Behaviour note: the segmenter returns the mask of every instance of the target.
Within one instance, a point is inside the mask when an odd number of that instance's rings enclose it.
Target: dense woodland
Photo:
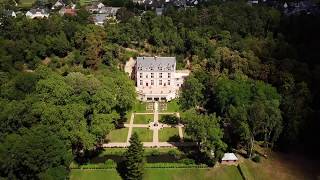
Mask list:
[[[278,150],[288,151],[299,150],[308,155],[319,147],[319,138],[320,78],[320,46],[318,45],[320,28],[320,17],[302,14],[288,17],[283,16],[278,10],[265,6],[250,7],[244,3],[230,2],[219,4],[207,4],[195,8],[179,9],[168,7],[163,16],[156,16],[152,10],[140,15],[139,7],[129,5],[121,9],[116,16],[121,23],[107,22],[104,28],[90,24],[88,12],[81,8],[76,17],[62,17],[54,14],[48,19],[27,19],[21,15],[16,18],[6,17],[2,12],[0,31],[0,176],[12,179],[64,179],[68,174],[68,166],[73,159],[80,159],[86,156],[86,152],[94,150],[110,131],[119,125],[125,118],[126,113],[133,107],[135,100],[134,84],[121,69],[130,56],[136,56],[138,51],[145,54],[164,56],[177,56],[178,68],[189,68],[193,74],[185,81],[179,101],[183,110],[182,119],[187,126],[186,132],[198,143],[200,152],[211,160],[220,157],[223,151],[233,148],[246,149],[249,157],[252,152],[252,146],[255,141],[263,141],[265,145]],[[212,157],[212,150],[217,157]]]

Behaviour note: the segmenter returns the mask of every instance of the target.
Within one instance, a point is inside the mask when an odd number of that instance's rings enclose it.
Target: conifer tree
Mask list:
[[[130,180],[141,180],[143,175],[143,170],[144,162],[143,155],[144,151],[143,146],[137,134],[138,133],[133,133],[130,139],[130,146],[129,146],[127,151],[125,154],[125,161],[124,163],[126,170],[124,177],[125,179]]]

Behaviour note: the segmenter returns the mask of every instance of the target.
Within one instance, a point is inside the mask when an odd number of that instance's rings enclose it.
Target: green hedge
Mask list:
[[[176,163],[146,163],[145,166],[145,168],[208,168],[208,166],[204,164],[198,165],[194,164],[190,164]]]
[[[144,167],[147,168],[208,168],[208,166],[204,164],[198,165],[194,164],[186,165],[188,164],[178,163],[146,163]],[[102,163],[94,164],[78,165],[74,163],[73,162],[70,166],[70,169],[113,169],[117,167],[117,164],[115,163]]]

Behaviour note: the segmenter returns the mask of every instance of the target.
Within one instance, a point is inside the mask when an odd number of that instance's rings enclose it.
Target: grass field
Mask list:
[[[132,123],[137,124],[147,124],[152,121],[153,121],[153,115],[151,114],[144,114],[142,115],[138,114],[140,115],[135,115],[134,118],[134,122]]]
[[[112,131],[107,135],[107,139],[111,142],[126,142],[128,133],[128,128],[122,128],[120,129],[116,129]]]
[[[148,180],[205,180],[210,180],[214,179],[223,180],[241,180],[241,176],[239,172],[235,166],[222,166],[222,167],[211,169],[145,169],[145,173],[143,179]],[[70,176],[70,180],[103,180],[107,178],[109,180],[119,180],[121,179],[116,170],[72,170]]]
[[[281,153],[273,153],[268,159],[262,158],[262,162],[256,163],[250,160],[246,159],[241,164],[241,168],[248,180],[253,180],[257,179],[262,180],[268,180],[272,179],[283,180],[291,180],[312,179],[316,179],[316,176],[320,176],[320,168],[317,169],[316,167],[312,165],[314,163],[298,156]]]
[[[160,130],[159,131],[159,141],[162,142],[170,142],[168,141],[174,142],[179,141],[179,137],[178,128],[164,128]]]
[[[138,134],[139,138],[142,142],[152,142],[153,135],[153,131],[152,131],[147,128],[133,128],[132,132],[134,133],[135,132]]]
[[[32,5],[37,1],[35,0],[20,0],[20,1],[18,5],[20,7],[27,8],[32,7]]]

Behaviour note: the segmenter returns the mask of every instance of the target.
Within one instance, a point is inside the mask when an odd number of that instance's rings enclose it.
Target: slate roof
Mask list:
[[[99,11],[100,14],[107,14],[109,16],[116,16],[117,11],[121,8],[118,7],[102,7]]]
[[[136,65],[137,71],[156,72],[174,72],[176,67],[176,58],[174,57],[137,57],[137,67]]]
[[[93,21],[96,23],[104,23],[104,22],[108,16],[107,14],[95,14],[93,17]]]
[[[49,14],[49,11],[46,9],[37,8],[35,9],[31,9],[27,12],[30,12],[32,14],[40,13],[43,14]]]

